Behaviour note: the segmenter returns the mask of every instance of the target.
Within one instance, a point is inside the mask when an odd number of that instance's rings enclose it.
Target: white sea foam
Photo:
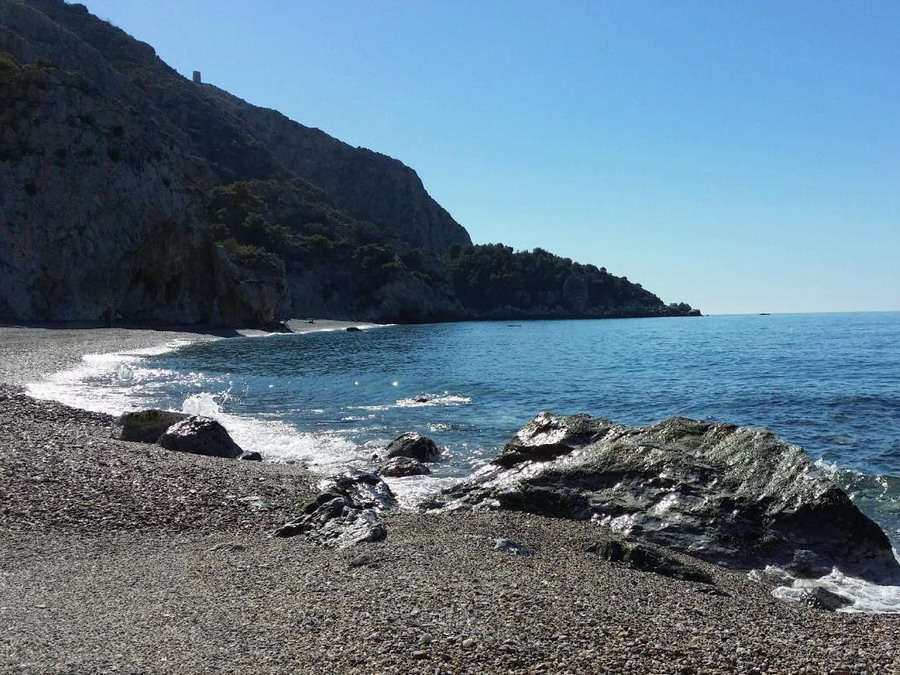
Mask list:
[[[470,397],[449,394],[447,391],[442,394],[435,394],[425,393],[415,397],[405,398],[396,401],[397,407],[420,407],[451,406],[466,405],[471,404],[472,400]]]
[[[836,611],[848,613],[867,613],[900,614],[900,586],[888,585],[880,585],[847,575],[834,568],[831,573],[817,579],[798,579],[785,570],[772,566],[767,566],[765,572],[753,571],[749,574],[750,580],[759,581],[762,576],[779,579],[783,584],[773,588],[772,595],[776,598],[787,601],[802,601],[808,588],[822,587],[851,601],[849,605]]]
[[[112,353],[84,355],[80,364],[71,369],[52,374],[41,381],[27,385],[26,389],[31,396],[41,399],[56,400],[71,406],[87,410],[116,414],[141,406],[141,398],[131,395],[137,386],[170,373],[164,370],[141,368],[143,357],[168,353],[190,343],[190,340],[176,340],[159,346]],[[107,386],[96,386],[101,383]]]

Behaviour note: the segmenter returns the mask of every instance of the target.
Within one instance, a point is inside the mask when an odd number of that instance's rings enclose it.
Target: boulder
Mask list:
[[[237,458],[241,456],[243,451],[231,438],[221,424],[210,418],[199,416],[191,416],[169,427],[159,438],[157,442],[161,447],[174,451],[226,458]]]
[[[260,453],[255,451],[246,451],[241,454],[238,458],[239,460],[248,461],[262,461],[262,457]]]
[[[365,542],[376,542],[387,538],[387,529],[379,513],[395,504],[394,497],[389,488],[376,474],[351,469],[322,483],[322,493],[303,507],[301,516],[273,531],[273,537],[283,538],[303,534],[318,544],[332,548],[344,548]]]
[[[389,443],[385,450],[385,458],[390,459],[394,457],[409,457],[422,462],[434,462],[440,458],[441,451],[431,439],[416,432],[408,432],[399,436]]]
[[[900,569],[884,531],[855,507],[850,498],[811,463],[802,448],[782,442],[772,431],[675,417],[645,428],[631,428],[585,415],[559,416],[543,412],[522,428],[494,461],[460,483],[435,495],[423,506],[427,509],[487,508],[516,510],[558,517],[593,520],[619,536],[674,549],[717,564],[744,570],[776,564],[802,576],[821,576],[836,567],[847,574],[878,583],[897,583]]]
[[[148,443],[155,443],[166,430],[173,425],[189,417],[187,414],[157,409],[144,410],[124,413],[119,417],[116,436],[121,440]]]
[[[379,469],[380,474],[387,477],[402,477],[418,475],[426,475],[432,473],[426,465],[419,461],[410,457],[400,456],[395,456],[382,463]]]

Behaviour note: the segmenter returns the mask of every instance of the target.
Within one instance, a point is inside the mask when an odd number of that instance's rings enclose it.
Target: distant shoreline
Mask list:
[[[110,328],[101,327],[95,322],[72,322],[68,323],[12,324],[0,325],[0,382],[21,386],[32,383],[52,374],[78,365],[86,354],[110,353],[157,347],[176,341],[196,341],[235,337],[264,336],[270,332],[257,329],[236,329],[208,326],[144,326],[128,324],[117,324]],[[352,327],[371,328],[382,324],[327,319],[291,320],[287,323],[295,334],[346,329]]]

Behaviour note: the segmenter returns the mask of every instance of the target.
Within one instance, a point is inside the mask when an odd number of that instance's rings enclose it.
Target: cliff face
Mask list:
[[[414,247],[422,247],[443,255],[452,244],[472,245],[469,235],[426,191],[416,172],[396,159],[364,148],[355,148],[317,129],[304,126],[275,111],[254,106],[208,83],[200,88],[206,98],[220,105],[245,124],[255,137],[271,149],[275,157],[287,168],[300,177],[321,188],[340,206],[356,218],[374,223],[396,238]]]
[[[664,306],[655,295],[637,292],[627,280],[600,276],[560,259],[537,268],[529,254],[510,258],[505,249],[473,248],[468,233],[428,195],[415,172],[395,159],[347,144],[210,86],[189,82],[159,59],[152,47],[89,14],[85,7],[56,0],[0,0],[0,320],[97,320],[108,309],[130,320],[237,324],[267,322],[274,317],[322,315],[378,321],[420,321],[508,316],[535,317],[685,314],[687,310]],[[537,281],[528,293],[514,286]]]
[[[165,123],[136,89],[107,66],[97,53],[77,46],[77,39],[28,6],[5,2],[0,5],[0,45],[19,62],[43,60],[39,66],[21,67],[7,59],[0,75],[0,285],[0,317],[23,320],[57,320],[98,318],[108,306],[126,315],[181,322],[229,322],[267,312],[241,300],[240,278],[200,230],[195,197],[198,185],[207,179],[207,168],[190,155],[178,130]],[[78,71],[67,72],[51,64],[65,54],[74,53]]]
[[[400,268],[379,288],[358,277],[351,255],[360,245],[393,243],[398,250],[421,247],[440,253],[449,241],[469,242],[467,233],[427,195],[413,170],[390,158],[350,147],[317,131],[314,151],[325,154],[311,162],[324,177],[325,188],[300,179],[232,112],[271,114],[223,95],[213,95],[177,74],[157,57],[153,49],[89,14],[83,7],[54,0],[0,0],[0,50],[8,55],[0,72],[0,186],[0,319],[31,320],[97,319],[107,307],[129,319],[182,322],[242,323],[269,320],[276,314],[301,315],[323,313],[372,319],[423,318],[460,309],[446,278],[426,283]],[[292,246],[305,236],[324,233],[330,240],[349,241],[344,260],[277,259],[248,255],[243,239],[230,248],[210,230],[209,195],[214,186],[243,184],[249,181],[272,181],[280,187],[272,207],[289,226]],[[282,140],[293,148],[301,147],[306,128],[289,123]],[[355,205],[355,210],[370,222],[362,222],[343,209],[341,201]],[[366,194],[378,196],[367,206]]]

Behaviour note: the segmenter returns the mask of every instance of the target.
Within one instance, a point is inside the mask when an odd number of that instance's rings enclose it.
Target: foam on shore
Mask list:
[[[378,464],[372,459],[389,439],[375,439],[361,445],[351,440],[341,430],[325,429],[310,432],[302,431],[280,420],[234,414],[229,411],[229,404],[237,396],[230,381],[220,378],[211,378],[199,372],[182,373],[147,367],[146,357],[170,353],[192,343],[192,339],[176,339],[159,345],[117,352],[85,354],[78,366],[51,374],[43,380],[27,385],[26,390],[33,398],[55,400],[76,408],[115,415],[128,411],[160,406],[156,383],[178,379],[186,385],[203,388],[201,392],[187,396],[178,406],[167,406],[182,412],[210,417],[220,422],[243,450],[259,452],[267,462],[301,464],[314,473],[324,475],[334,474],[350,467],[371,470]],[[424,476],[387,480],[402,507],[412,507],[429,493],[455,481],[452,477]],[[467,398],[431,394],[430,405],[457,405],[469,403]],[[304,332],[345,330],[344,326],[319,325]],[[295,336],[300,333],[260,333],[246,337],[280,337]],[[379,326],[371,324],[359,324],[359,329],[371,329]],[[398,401],[396,405],[403,406],[406,402]]]
[[[799,602],[805,599],[809,590],[819,586],[850,601],[849,605],[837,610],[838,612],[855,613],[900,614],[900,586],[892,585],[880,585],[844,574],[836,568],[830,573],[817,579],[798,579],[784,569],[768,565],[763,572],[756,570],[751,571],[748,576],[751,580],[759,582],[766,576],[772,576],[782,579],[783,583],[773,588],[772,595],[781,600],[792,602]],[[896,549],[893,554],[897,557]]]

